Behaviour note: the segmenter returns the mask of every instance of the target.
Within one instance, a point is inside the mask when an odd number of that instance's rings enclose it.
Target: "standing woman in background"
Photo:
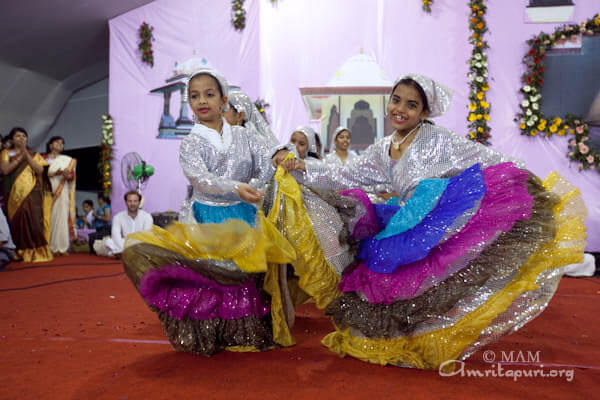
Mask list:
[[[59,136],[54,136],[46,143],[46,154],[45,158],[49,165],[48,175],[52,188],[53,195],[52,199],[50,248],[54,255],[65,255],[69,249],[71,241],[76,238],[75,225],[75,174],[76,160],[68,155],[61,154],[64,149],[64,139]]]
[[[325,159],[326,162],[336,164],[344,164],[356,157],[356,154],[350,150],[351,140],[352,142],[351,133],[347,128],[340,126],[335,131],[331,143],[330,152]]]
[[[16,127],[11,130],[9,137],[13,144],[11,149],[5,149],[0,152],[0,168],[4,176],[3,181],[3,190],[7,205],[7,215],[16,248],[16,257],[25,262],[40,262],[51,261],[53,257],[49,247],[50,235],[50,222],[52,199],[50,184],[44,170],[48,165],[41,155],[32,151],[27,147],[28,135],[24,128]]]

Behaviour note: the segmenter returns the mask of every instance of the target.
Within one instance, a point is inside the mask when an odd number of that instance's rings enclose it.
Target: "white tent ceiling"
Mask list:
[[[30,132],[30,142],[34,148],[44,140],[44,136],[52,125],[72,92],[108,76],[108,20],[116,16],[151,2],[151,0],[0,0],[0,87],[4,88],[0,96],[0,134],[5,135],[15,125],[24,126]]]

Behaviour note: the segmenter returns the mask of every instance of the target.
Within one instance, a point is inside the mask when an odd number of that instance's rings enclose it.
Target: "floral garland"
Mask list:
[[[245,28],[246,20],[246,12],[244,8],[244,0],[232,0],[232,8],[231,13],[232,23],[235,29],[240,31]]]
[[[471,0],[468,4],[471,11],[469,25],[470,30],[474,33],[469,37],[469,41],[473,46],[472,54],[468,63],[470,72],[468,74],[470,90],[469,99],[469,113],[467,118],[470,131],[467,138],[485,145],[489,145],[491,127],[488,125],[490,109],[490,105],[486,99],[486,92],[489,90],[487,66],[487,54],[483,51],[489,47],[487,41],[483,40],[483,36],[488,30],[484,18],[487,8],[484,3],[484,0]]]
[[[596,14],[591,18],[577,25],[564,25],[558,28],[551,34],[541,33],[526,42],[531,47],[523,58],[523,62],[527,68],[526,72],[521,76],[523,85],[520,90],[524,97],[520,105],[521,111],[517,116],[521,135],[550,137],[554,134],[561,136],[568,134],[575,135],[575,139],[570,140],[568,157],[572,160],[580,162],[579,169],[586,169],[590,167],[599,167],[598,155],[584,143],[588,138],[588,128],[581,118],[569,114],[563,119],[557,116],[551,117],[544,116],[541,111],[541,90],[543,83],[544,66],[543,62],[546,52],[555,45],[560,45],[569,40],[576,40],[579,35],[584,35],[592,36],[600,33],[600,15]]]
[[[112,117],[108,114],[104,114],[101,116],[102,122],[102,129],[101,146],[100,159],[98,165],[99,170],[101,174],[101,185],[105,196],[110,196],[112,189],[112,174],[111,161],[113,157],[112,152],[112,146],[114,145],[113,126],[113,122]]]
[[[258,98],[254,103],[256,107],[263,117],[268,124],[268,120],[266,112],[266,107],[267,109],[270,105],[265,100]]]
[[[600,153],[589,147],[586,143],[589,139],[589,127],[581,119],[569,114],[565,118],[565,123],[572,128],[570,130],[575,136],[575,138],[569,140],[569,152],[567,156],[573,161],[578,162],[578,169],[581,170],[590,168],[595,169],[600,172]]]
[[[152,45],[152,41],[154,40],[153,33],[153,28],[147,22],[143,22],[138,31],[140,41],[138,45],[138,48],[141,54],[142,62],[149,64],[152,68],[154,65],[154,61]]]
[[[431,6],[433,2],[433,0],[422,0],[422,7],[425,12],[430,13],[431,13]]]

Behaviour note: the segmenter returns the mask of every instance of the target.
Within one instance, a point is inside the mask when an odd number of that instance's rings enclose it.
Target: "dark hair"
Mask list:
[[[234,113],[239,114],[242,112],[238,112],[236,108],[233,106],[231,102],[228,102],[228,107],[234,111]],[[246,127],[246,120],[245,122],[243,118],[242,121],[241,125],[242,127]],[[248,117],[249,119],[249,116]]]
[[[191,81],[198,77],[205,75],[213,79],[216,83],[219,90],[221,97],[224,97],[223,89],[221,86],[220,82],[215,77],[208,73],[204,72],[194,75],[189,81],[190,85],[191,83]],[[188,84],[188,96],[189,94],[189,86]]]
[[[110,206],[111,202],[110,198],[103,193],[99,193],[97,197],[99,199],[101,199]]]
[[[130,195],[134,194],[138,196],[138,201],[141,201],[142,197],[140,193],[138,191],[134,190],[129,190],[131,191],[126,192],[124,196],[124,200],[127,201],[127,197]]]
[[[87,199],[83,201],[84,206],[86,204],[93,208],[93,201],[89,199]]]
[[[317,148],[321,147],[322,149],[322,143],[320,137],[320,135],[316,133],[315,134],[315,138],[316,146]]]
[[[64,138],[60,136],[53,136],[47,141],[46,146],[46,153],[48,154],[51,152],[50,145],[54,142],[58,140],[61,140],[63,143],[64,145],[65,141]]]
[[[352,137],[352,134],[350,130],[346,128],[343,129],[336,133],[334,139],[335,141],[339,135],[344,132],[348,132],[349,136]]]
[[[26,130],[24,128],[20,127],[13,127],[10,132],[8,136],[8,139],[12,140],[17,132],[23,132],[28,139],[28,134]]]
[[[410,86],[417,90],[422,101],[423,105],[423,111],[430,112],[430,110],[426,95],[423,89],[420,84],[413,79],[408,77],[402,79],[394,86],[392,90],[392,94],[398,85],[403,85]]]

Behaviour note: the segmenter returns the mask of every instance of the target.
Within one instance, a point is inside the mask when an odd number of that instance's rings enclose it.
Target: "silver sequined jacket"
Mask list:
[[[225,151],[221,152],[205,138],[195,133],[191,133],[183,139],[180,148],[179,161],[185,175],[192,187],[192,196],[184,202],[180,215],[180,221],[185,221],[194,202],[217,206],[226,206],[239,203],[241,200],[235,187],[240,183],[248,183],[255,188],[261,188],[270,180],[275,171],[269,158],[269,147],[263,138],[240,126],[232,126],[232,139],[231,144]]]
[[[324,189],[343,189],[362,186],[379,187],[385,191],[398,193],[401,200],[406,200],[420,181],[426,178],[435,178],[451,176],[476,163],[480,163],[483,168],[503,162],[513,161],[518,167],[523,168],[523,163],[480,144],[464,138],[445,128],[430,124],[424,124],[411,144],[399,160],[392,160],[388,154],[393,135],[388,136],[370,146],[361,154],[344,165],[334,165],[312,160],[306,161],[306,173],[296,177],[306,185]]]

